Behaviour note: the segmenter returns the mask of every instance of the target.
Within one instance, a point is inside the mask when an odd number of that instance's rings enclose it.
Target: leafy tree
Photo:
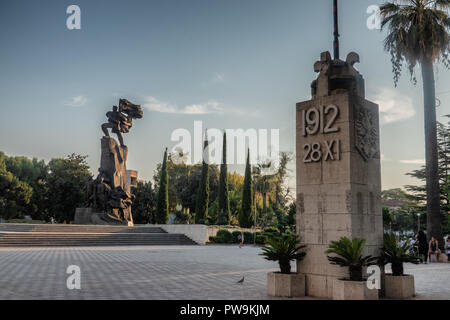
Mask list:
[[[132,207],[133,220],[137,224],[156,223],[155,210],[156,212],[156,198],[151,182],[146,182],[138,181],[137,186],[132,188],[132,191],[136,198],[134,199]]]
[[[168,198],[169,212],[173,212],[179,201],[176,182],[184,175],[186,174],[186,165],[183,163],[178,163],[177,155],[173,155],[168,152],[166,163],[166,168],[169,182],[168,187]],[[162,172],[162,162],[158,164],[153,178],[155,186],[159,186]]]
[[[257,164],[257,165],[254,169],[255,181],[254,186],[256,191],[262,195],[262,199],[263,215],[267,214],[267,195],[275,190],[275,186],[276,178],[276,174],[272,172],[273,168],[273,161],[267,161],[263,162]]]
[[[187,167],[189,173],[179,177],[173,182],[177,191],[177,198],[184,209],[188,209],[190,213],[196,212],[197,197],[202,178],[202,173],[203,165],[201,164],[191,165]],[[219,170],[217,165],[208,165],[209,179],[209,206],[217,199],[219,179]]]
[[[230,211],[231,215],[230,220],[230,224],[235,225],[239,225],[239,220],[238,218],[241,211],[244,180],[244,177],[236,173],[228,173],[229,194],[230,206]]]
[[[241,211],[239,215],[239,223],[241,227],[248,228],[252,227],[254,221],[253,204],[253,190],[251,173],[250,156],[249,150],[248,153],[245,171],[244,183],[243,190]]]
[[[46,194],[46,182],[48,171],[47,166],[43,160],[39,161],[35,158],[31,159],[24,157],[6,157],[5,160],[6,169],[19,179],[29,185],[33,190],[31,198],[28,204],[24,208],[24,213],[29,214],[33,219],[40,220],[49,220],[48,214]]]
[[[450,0],[401,0],[403,1],[387,2],[381,7],[382,29],[387,27],[388,35],[385,40],[385,50],[390,53],[393,66],[395,86],[400,78],[403,63],[407,64],[412,78],[415,84],[414,69],[417,64],[421,65],[423,82],[425,135],[427,214],[427,224],[428,236],[433,236],[438,239],[439,243],[442,243],[442,235],[440,205],[440,200],[437,135],[435,80],[433,67],[436,62],[442,60],[448,68],[450,64],[449,50],[450,46],[450,19],[448,13],[450,6]]]
[[[225,225],[229,224],[230,216],[230,207],[228,187],[228,177],[227,166],[226,143],[226,131],[223,137],[223,142],[222,163],[220,169],[219,191],[218,202],[219,210],[218,221],[217,219],[219,225]]]
[[[209,167],[208,160],[203,157],[202,166],[201,178],[199,187],[197,195],[197,200],[195,214],[195,223],[200,224],[204,224],[207,222],[208,218],[209,194]],[[206,137],[204,145],[204,154],[207,153],[208,141]]]
[[[219,220],[220,216],[219,203],[217,198],[216,200],[209,204],[208,209],[208,219],[206,222],[207,225],[220,225]]]
[[[162,164],[160,181],[157,198],[156,211],[156,217],[155,222],[158,224],[167,224],[169,219],[169,209],[168,188],[169,182],[168,178],[167,163],[167,148],[166,148]]]
[[[294,201],[288,206],[287,223],[290,227],[291,226],[292,231],[295,230],[296,222],[296,202]]]
[[[83,156],[73,154],[63,159],[59,158],[51,160],[48,164],[48,174],[46,179],[48,206],[50,216],[54,217],[56,221],[69,223],[73,220],[76,208],[83,205],[85,198],[85,185],[88,179],[91,175],[86,160],[87,156]]]
[[[421,213],[423,209],[420,203],[410,194],[399,188],[382,191],[381,195],[383,208],[383,223],[386,230],[390,229],[401,232],[409,230],[416,230],[417,226],[417,220],[416,222],[417,213]]]
[[[383,226],[384,230],[390,230],[392,222],[394,221],[391,213],[388,207],[384,206],[383,205],[382,212],[383,222]]]
[[[10,219],[18,217],[22,213],[24,213],[25,208],[29,203],[32,196],[33,190],[27,183],[20,180],[11,172],[7,171],[5,163],[6,157],[3,152],[0,152],[0,216],[6,219]]]
[[[439,174],[440,196],[441,219],[444,233],[450,233],[450,178],[449,174],[450,156],[450,123],[444,124],[438,122],[438,160]],[[421,221],[421,225],[426,225],[427,220],[426,207],[426,167],[422,165],[422,167],[407,174],[408,175],[422,181],[425,185],[409,185],[405,186],[406,190],[409,191],[409,197],[418,203],[417,208],[415,208],[415,212],[422,212]]]
[[[292,199],[291,195],[291,191],[287,185],[285,180],[288,176],[288,170],[287,166],[289,162],[293,159],[292,155],[285,152],[281,152],[279,166],[276,173],[275,178],[275,189],[274,187],[275,195],[274,199],[276,203],[280,205],[283,209],[287,206]]]
[[[180,214],[178,221],[185,218],[187,222],[192,223],[192,213],[196,211],[197,196],[202,176],[202,164],[190,165],[186,164],[186,157],[182,150],[178,150],[168,155],[167,162],[167,168],[169,180],[168,192],[169,204],[169,212],[174,212]],[[217,165],[209,165],[209,206],[217,199],[219,179],[219,169]],[[162,163],[159,163],[153,177],[155,187],[158,186],[160,182]],[[181,205],[181,210],[176,208]]]

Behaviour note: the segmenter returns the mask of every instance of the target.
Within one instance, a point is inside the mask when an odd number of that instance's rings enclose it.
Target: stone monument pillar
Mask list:
[[[379,132],[379,114],[377,105],[365,99],[365,90],[364,79],[353,66],[360,59],[356,53],[350,53],[345,61],[338,59],[332,60],[329,52],[324,52],[314,66],[314,70],[320,74],[312,84],[312,100],[298,103],[296,109],[297,215],[297,229],[301,242],[308,246],[306,258],[296,264],[298,272],[306,275],[306,294],[313,297],[332,298],[333,279],[348,277],[348,271],[344,268],[330,264],[325,253],[330,242],[344,236],[351,238],[359,237],[367,240],[366,254],[378,255],[378,250],[382,245],[383,228],[382,223]]]

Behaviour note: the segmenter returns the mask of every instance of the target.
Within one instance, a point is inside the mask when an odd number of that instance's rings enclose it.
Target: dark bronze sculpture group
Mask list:
[[[139,119],[143,117],[143,112],[140,105],[136,105],[125,99],[120,99],[119,103],[119,107],[114,106],[112,111],[107,113],[108,122],[101,125],[104,136],[101,141],[101,164],[99,169],[99,173],[96,179],[90,178],[86,185],[86,191],[87,207],[91,208],[92,214],[96,216],[91,218],[91,223],[122,224],[133,225],[133,221],[131,207],[134,197],[130,192],[127,176],[126,167],[126,163],[128,152],[128,148],[124,145],[122,133],[128,133],[131,127],[133,119]],[[117,135],[120,144],[110,137],[108,129]]]
[[[118,139],[122,147],[126,147],[123,143],[123,138],[122,133],[128,133],[132,125],[132,119],[140,119],[144,116],[140,105],[135,105],[125,99],[119,99],[119,109],[117,106],[113,106],[113,110],[106,113],[107,119],[108,117],[108,122],[101,125],[101,127],[106,137],[109,137],[109,133],[107,129],[111,128],[113,133],[117,134]]]

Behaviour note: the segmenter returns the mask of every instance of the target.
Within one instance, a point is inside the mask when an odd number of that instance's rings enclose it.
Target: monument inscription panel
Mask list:
[[[329,134],[339,132],[341,128],[335,123],[339,116],[339,108],[333,104],[326,107],[320,106],[319,108],[313,107],[307,110],[301,110],[301,124],[303,137],[312,136],[317,136],[321,134]],[[331,161],[340,160],[340,139],[335,139],[333,140],[323,140],[304,144],[303,148],[304,152],[303,162],[307,163],[325,161]]]

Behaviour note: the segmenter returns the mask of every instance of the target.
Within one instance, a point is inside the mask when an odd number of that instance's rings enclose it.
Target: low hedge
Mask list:
[[[210,242],[220,244],[230,244],[234,243],[236,244],[240,242],[238,238],[242,231],[237,231],[230,232],[225,229],[220,229],[215,236],[211,236],[209,239]],[[266,243],[266,239],[275,235],[272,229],[268,232],[257,232],[253,233],[249,232],[244,232],[244,243],[251,244],[256,242],[256,244],[262,244],[262,245]],[[254,240],[256,236],[256,241]]]
[[[215,237],[216,243],[233,243],[233,237],[232,233],[225,229],[220,229],[217,233]]]

